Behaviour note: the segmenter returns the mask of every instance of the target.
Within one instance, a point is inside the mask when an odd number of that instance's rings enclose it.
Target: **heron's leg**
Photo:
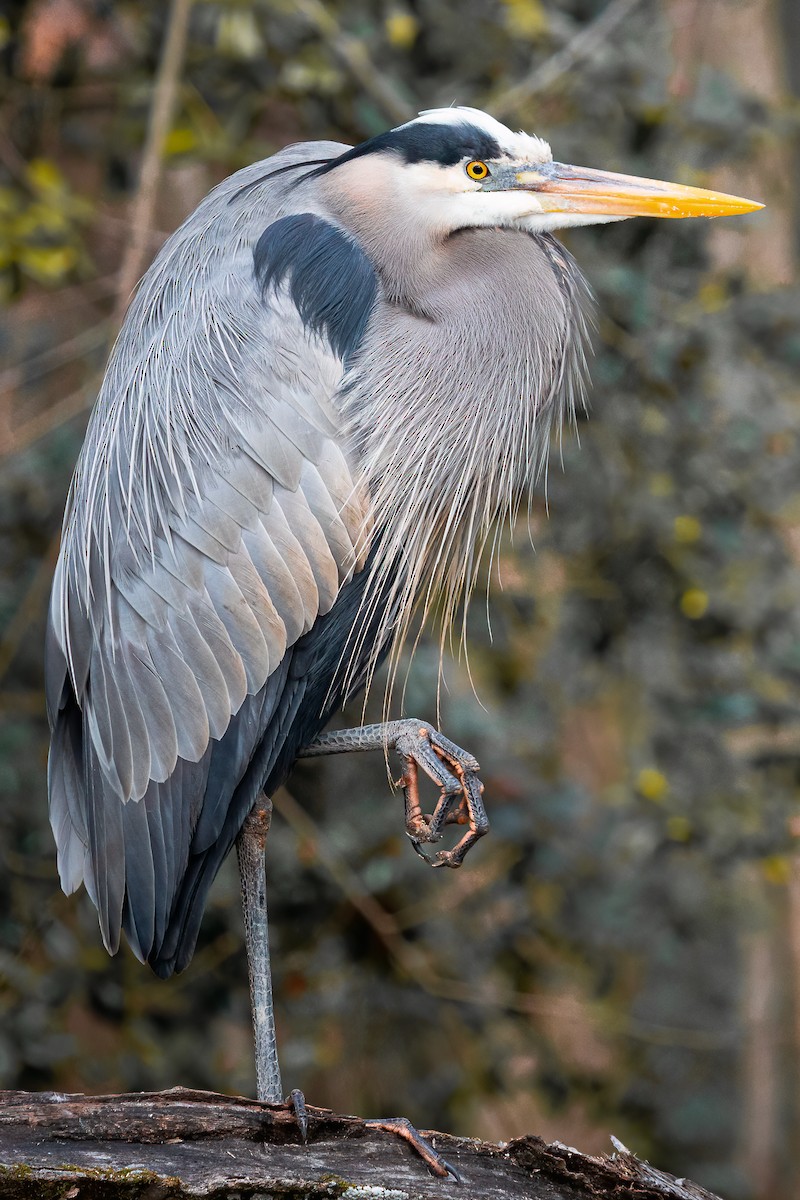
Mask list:
[[[400,784],[404,793],[407,831],[417,852],[434,866],[458,866],[469,848],[488,828],[481,798],[483,788],[477,776],[478,764],[474,757],[442,736],[431,725],[418,720],[408,719],[323,734],[301,751],[298,757],[308,757],[359,750],[396,750],[405,761],[405,772]],[[400,1136],[417,1152],[434,1175],[460,1183],[464,1182],[457,1170],[439,1155],[429,1141],[405,1118],[382,1118],[364,1121],[368,1127]],[[442,826],[450,822],[467,823],[471,827],[452,852],[440,852],[433,861],[420,849],[420,842],[439,840]],[[440,786],[440,797],[431,818],[423,816],[417,787],[418,765]]]
[[[266,894],[265,849],[272,813],[272,801],[262,793],[239,833],[236,844],[241,884],[256,1060],[257,1099],[269,1103],[282,1103],[282,1090],[278,1058],[271,979]]]
[[[483,786],[478,777],[479,765],[476,759],[441,734],[427,722],[410,718],[386,723],[324,733],[300,752],[300,757],[354,751],[395,749],[404,760],[404,773],[400,782],[404,792],[406,828],[415,850],[433,866],[459,867],[469,850],[489,829],[482,798]],[[439,841],[444,824],[467,823],[468,829],[453,850],[437,852],[431,859],[421,848],[422,844]],[[419,766],[440,787],[440,797],[432,815],[428,818],[422,812],[418,787],[418,770]]]

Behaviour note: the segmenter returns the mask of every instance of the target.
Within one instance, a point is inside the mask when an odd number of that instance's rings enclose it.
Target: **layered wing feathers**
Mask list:
[[[287,686],[293,646],[334,606],[343,586],[364,563],[369,504],[337,439],[334,397],[344,367],[323,329],[308,333],[291,293],[291,274],[262,289],[253,274],[253,252],[260,226],[241,213],[235,176],[214,193],[165,248],[140,288],[112,357],[73,483],[53,592],[47,647],[47,692],[53,735],[49,772],[51,811],[63,887],[72,892],[83,879],[96,906],[106,946],[115,951],[122,926],[139,956],[158,959],[164,972],[186,951],[187,923],[196,931],[197,864],[214,849],[224,831],[225,853],[247,810],[231,812],[232,797],[257,758],[266,774],[287,735],[302,686]]]

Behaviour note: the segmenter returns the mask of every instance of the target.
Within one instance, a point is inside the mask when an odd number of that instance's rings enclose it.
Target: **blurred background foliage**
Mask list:
[[[143,148],[165,81],[155,82],[172,8],[156,0],[7,0],[0,18],[0,471],[0,1085],[102,1091],[189,1085],[250,1093],[254,1087],[243,945],[235,868],[227,862],[212,895],[195,961],[183,976],[162,984],[125,951],[106,957],[88,898],[60,895],[46,813],[42,622],[65,494],[128,280],[217,179],[293,140],[330,137],[356,142],[424,107],[462,101],[551,139],[557,159],[720,187],[767,201],[764,213],[719,223],[636,221],[568,236],[597,294],[599,311],[590,419],[566,434],[530,516],[533,549],[522,526],[505,544],[491,598],[491,638],[480,599],[470,615],[472,688],[464,661],[447,663],[442,727],[481,759],[493,830],[459,874],[428,871],[409,849],[379,755],[303,763],[280,796],[268,853],[284,1078],[313,1102],[368,1115],[403,1112],[418,1123],[496,1139],[532,1130],[594,1152],[609,1149],[609,1131],[666,1169],[693,1177],[732,1200],[790,1200],[800,1166],[800,712],[799,292],[796,286],[800,16],[795,0],[334,0],[195,0],[183,54],[172,64],[176,98],[146,195],[139,184]],[[438,649],[425,641],[409,677],[406,712],[434,718]],[[132,220],[143,247],[141,262],[130,258]]]

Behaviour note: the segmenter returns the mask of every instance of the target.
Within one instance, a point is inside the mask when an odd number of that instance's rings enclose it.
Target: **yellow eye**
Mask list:
[[[490,174],[489,168],[485,162],[478,160],[468,162],[465,168],[466,172],[471,179],[479,181],[486,179]]]

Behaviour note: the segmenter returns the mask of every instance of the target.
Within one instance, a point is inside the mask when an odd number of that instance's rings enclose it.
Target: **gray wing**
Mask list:
[[[165,247],[140,287],[113,353],[72,486],[52,595],[47,645],[47,696],[53,734],[49,767],[50,803],[62,885],[68,893],[84,882],[98,910],[104,942],[114,952],[123,923],[135,952],[146,959],[163,940],[192,854],[205,853],[225,824],[227,805],[265,740],[279,748],[290,708],[292,650],[333,607],[344,586],[363,566],[369,542],[369,503],[339,440],[334,402],[348,345],[331,325],[302,309],[303,254],[273,270],[266,245],[259,279],[252,258],[265,224],[294,220],[285,195],[269,182],[269,162],[235,175],[207,199]],[[324,264],[333,229],[316,214],[317,258]],[[364,303],[364,263],[359,259],[352,278]],[[328,157],[342,147],[307,147],[305,157]]]

